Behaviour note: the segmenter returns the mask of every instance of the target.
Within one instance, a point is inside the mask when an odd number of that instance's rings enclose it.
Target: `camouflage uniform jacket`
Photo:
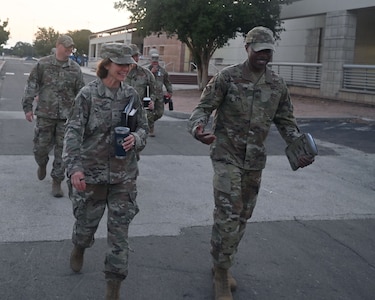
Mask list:
[[[128,85],[130,85],[135,88],[138,93],[141,100],[145,97],[147,96],[147,86],[149,86],[149,94],[148,96],[153,100],[155,100],[155,94],[156,82],[154,77],[152,73],[148,69],[143,67],[139,65],[135,65],[129,72],[125,81]]]
[[[156,73],[152,73],[154,76],[156,80],[156,96],[159,100],[163,99],[164,94],[163,93],[163,86],[165,86],[168,93],[171,94],[173,93],[172,85],[169,79],[169,75],[167,71],[163,68],[160,66],[158,66],[158,70]],[[149,65],[148,69],[151,70],[153,66]]]
[[[244,63],[225,68],[211,79],[202,93],[200,102],[193,111],[188,122],[188,129],[191,134],[195,134],[196,127],[200,124],[206,126],[212,112],[216,110],[213,127],[213,131],[217,139],[211,144],[210,153],[212,159],[226,162],[247,170],[260,170],[265,167],[266,159],[266,153],[264,142],[268,134],[271,124],[275,124],[281,135],[288,144],[301,135],[293,114],[293,108],[287,87],[282,78],[267,68],[265,72],[255,84],[251,81],[251,77],[248,60]]]
[[[64,141],[63,158],[66,168],[68,178],[74,173],[80,171],[84,173],[86,182],[92,184],[102,184],[106,183],[111,184],[122,182],[127,179],[135,179],[138,174],[138,166],[135,152],[141,150],[145,147],[148,130],[148,125],[145,112],[137,94],[134,88],[122,83],[115,96],[109,89],[105,87],[100,78],[98,78],[87,85],[80,91],[76,98],[69,118],[66,125]],[[128,151],[125,159],[115,159],[114,136],[114,128],[118,126],[123,126],[126,124],[121,124],[121,115],[126,105],[134,98],[133,107],[138,110],[135,115],[137,126],[135,132],[132,132],[136,140],[134,149]]]
[[[40,59],[32,70],[28,78],[22,103],[23,109],[25,113],[32,111],[33,105],[34,97],[38,95],[38,99],[35,114],[40,117],[62,120],[67,119],[73,102],[80,89],[85,85],[81,69],[78,64],[70,59],[63,64],[57,61],[55,55],[50,55]]]

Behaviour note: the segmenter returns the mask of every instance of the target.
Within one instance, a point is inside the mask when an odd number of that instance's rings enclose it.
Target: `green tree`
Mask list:
[[[59,32],[50,27],[48,29],[43,27],[38,27],[38,31],[36,32],[35,37],[34,44],[33,44],[36,56],[45,56],[50,54],[52,49],[53,47],[54,49],[58,36],[60,35]]]
[[[80,30],[70,31],[67,33],[60,33],[52,28],[43,28],[39,27],[37,33],[35,34],[34,47],[35,51],[38,56],[42,56],[49,55],[51,52],[52,48],[55,48],[57,39],[60,34],[66,34],[72,37],[74,41],[76,50],[76,54],[82,55],[88,53],[89,43],[89,37],[92,33],[91,31],[86,29]]]
[[[89,38],[92,33],[90,30],[84,29],[82,30],[69,31],[67,34],[71,36],[75,44],[75,48],[77,49],[77,54],[81,55],[85,54],[87,55],[89,51]]]
[[[198,83],[200,88],[204,87],[208,81],[208,73],[209,61],[216,50],[227,44],[229,39],[233,38],[239,33],[246,34],[249,30],[255,26],[265,26],[273,30],[277,36],[281,30],[280,11],[280,5],[289,3],[292,0],[187,0],[119,0],[113,5],[117,9],[127,9],[132,15],[130,20],[137,25],[137,29],[143,36],[147,36],[153,33],[159,34],[163,32],[170,36],[176,35],[177,39],[186,44],[190,51],[198,69]]]
[[[16,43],[14,47],[12,47],[12,54],[20,57],[33,56],[34,52],[33,47],[30,43],[27,43],[21,42],[20,41]]]
[[[8,25],[8,20],[2,22],[2,25],[0,19],[0,48],[7,43],[8,39],[9,39],[10,31],[7,31],[6,28]]]

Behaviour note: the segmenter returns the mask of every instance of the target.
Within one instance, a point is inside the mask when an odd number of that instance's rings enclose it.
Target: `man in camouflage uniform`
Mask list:
[[[54,158],[51,176],[53,178],[52,193],[54,197],[62,197],[63,193],[61,187],[61,183],[64,179],[64,168],[61,156],[62,154],[65,122],[69,114],[70,109],[75,97],[84,85],[83,76],[79,65],[75,62],[69,59],[74,46],[72,38],[66,35],[62,35],[57,39],[55,51],[50,55],[40,59],[32,70],[27,81],[24,96],[22,100],[22,104],[25,115],[27,121],[31,122],[34,118],[33,105],[34,99],[36,104],[35,113],[37,117],[36,121],[34,139],[34,146],[33,150],[35,159],[39,167],[37,173],[39,180],[43,180],[46,175],[46,167],[49,160],[49,153],[54,147]]]
[[[247,33],[245,48],[248,54],[248,59],[243,63],[226,68],[214,76],[203,91],[200,102],[191,114],[188,124],[188,130],[196,139],[206,144],[211,144],[210,155],[212,160],[214,172],[213,185],[214,191],[215,207],[213,215],[214,221],[211,238],[211,253],[213,261],[215,299],[226,300],[233,299],[231,293],[236,287],[236,282],[229,271],[239,244],[244,234],[246,225],[252,214],[256,203],[260,186],[262,170],[265,166],[266,160],[266,153],[264,143],[272,123],[275,124],[286,143],[290,144],[301,135],[293,114],[293,108],[285,81],[267,67],[267,63],[271,60],[274,49],[274,40],[272,31],[264,27],[256,27]],[[216,110],[212,132],[203,131],[213,110]],[[313,158],[301,157],[299,166],[303,167],[312,163]]]
[[[171,99],[173,91],[172,85],[169,79],[169,75],[165,68],[161,67],[159,63],[159,55],[156,51],[151,54],[151,63],[148,68],[154,76],[156,80],[156,95],[153,113],[148,116],[150,131],[150,136],[155,136],[154,129],[154,123],[163,116],[164,112],[164,95],[163,88],[165,85],[166,91],[166,96]]]
[[[63,157],[67,170],[69,191],[73,206],[73,212],[76,219],[73,230],[72,239],[74,246],[71,254],[70,265],[73,271],[79,272],[83,265],[84,250],[94,244],[94,235],[107,206],[108,211],[107,232],[108,247],[105,260],[105,276],[107,284],[106,299],[114,300],[119,299],[120,287],[121,283],[126,277],[128,273],[128,257],[129,253],[128,238],[128,232],[130,223],[139,210],[136,201],[137,192],[136,183],[138,168],[136,153],[145,147],[148,130],[146,115],[138,94],[134,88],[124,83],[131,64],[135,63],[131,56],[131,49],[123,44],[119,43],[102,44],[101,54],[102,60],[99,64],[97,70],[98,78],[84,87],[76,97],[72,111],[67,123],[65,135]],[[122,116],[124,108],[130,105],[135,109],[136,129],[120,142],[127,155],[121,158],[116,157],[115,144],[119,142],[115,137],[115,127],[126,125]]]
[[[131,65],[130,70],[125,80],[127,84],[134,87],[138,93],[141,100],[146,97],[152,98],[146,110],[147,119],[149,119],[149,115],[152,114],[154,107],[155,94],[156,82],[154,77],[152,73],[146,68],[138,64],[139,60],[140,52],[138,46],[134,44],[129,45],[132,51],[132,58],[134,59],[135,63]],[[141,155],[137,151],[137,159],[139,160]]]
[[[135,44],[130,44],[129,46],[132,50],[132,57],[136,63],[132,65],[130,70],[126,78],[125,82],[135,88],[139,95],[141,100],[146,97],[152,98],[147,110],[147,114],[152,111],[153,111],[154,107],[155,96],[156,88],[156,82],[154,77],[152,73],[146,68],[138,64],[139,60],[140,52],[138,48]]]

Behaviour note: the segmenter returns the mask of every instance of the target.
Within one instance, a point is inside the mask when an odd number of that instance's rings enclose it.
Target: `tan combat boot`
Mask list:
[[[83,265],[83,261],[85,248],[81,248],[81,247],[75,245],[71,253],[70,260],[70,265],[71,269],[75,272],[79,272],[81,269]]]
[[[121,281],[117,280],[107,280],[107,283],[106,298],[104,299],[109,300],[119,300],[120,298],[120,293]]]
[[[46,176],[46,165],[41,165],[38,167],[37,174],[39,180],[43,180]]]
[[[228,269],[228,280],[231,291],[235,291],[237,288],[237,283],[235,279],[232,275],[230,271]],[[215,269],[216,268],[212,267],[212,275],[216,274],[215,273]]]
[[[215,300],[233,300],[230,287],[229,285],[228,274],[229,273],[227,269],[223,269],[218,267],[214,267],[214,284]]]
[[[61,188],[61,181],[58,181],[54,179],[52,185],[52,195],[55,197],[60,198],[58,197],[63,197],[63,192]]]

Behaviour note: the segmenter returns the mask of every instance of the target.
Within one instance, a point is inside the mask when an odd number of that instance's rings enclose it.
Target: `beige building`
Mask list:
[[[165,35],[158,36],[154,35],[144,38],[139,37],[133,25],[127,25],[118,27],[97,32],[90,36],[89,53],[89,62],[92,67],[99,59],[101,47],[104,43],[117,42],[128,44],[136,44],[139,48],[142,54],[140,58],[140,64],[145,65],[149,63],[149,55],[150,49],[154,48],[159,52],[160,58],[160,64],[167,69],[168,72],[188,72],[190,67],[190,52],[188,51],[186,46],[175,38],[169,38]]]
[[[191,61],[190,52],[186,46],[175,38],[169,38],[165,35],[157,36],[158,35],[153,35],[148,37],[144,38],[143,43],[143,53],[146,59],[149,57],[150,49],[154,48],[158,51],[161,62],[168,72],[190,72],[190,63]]]

